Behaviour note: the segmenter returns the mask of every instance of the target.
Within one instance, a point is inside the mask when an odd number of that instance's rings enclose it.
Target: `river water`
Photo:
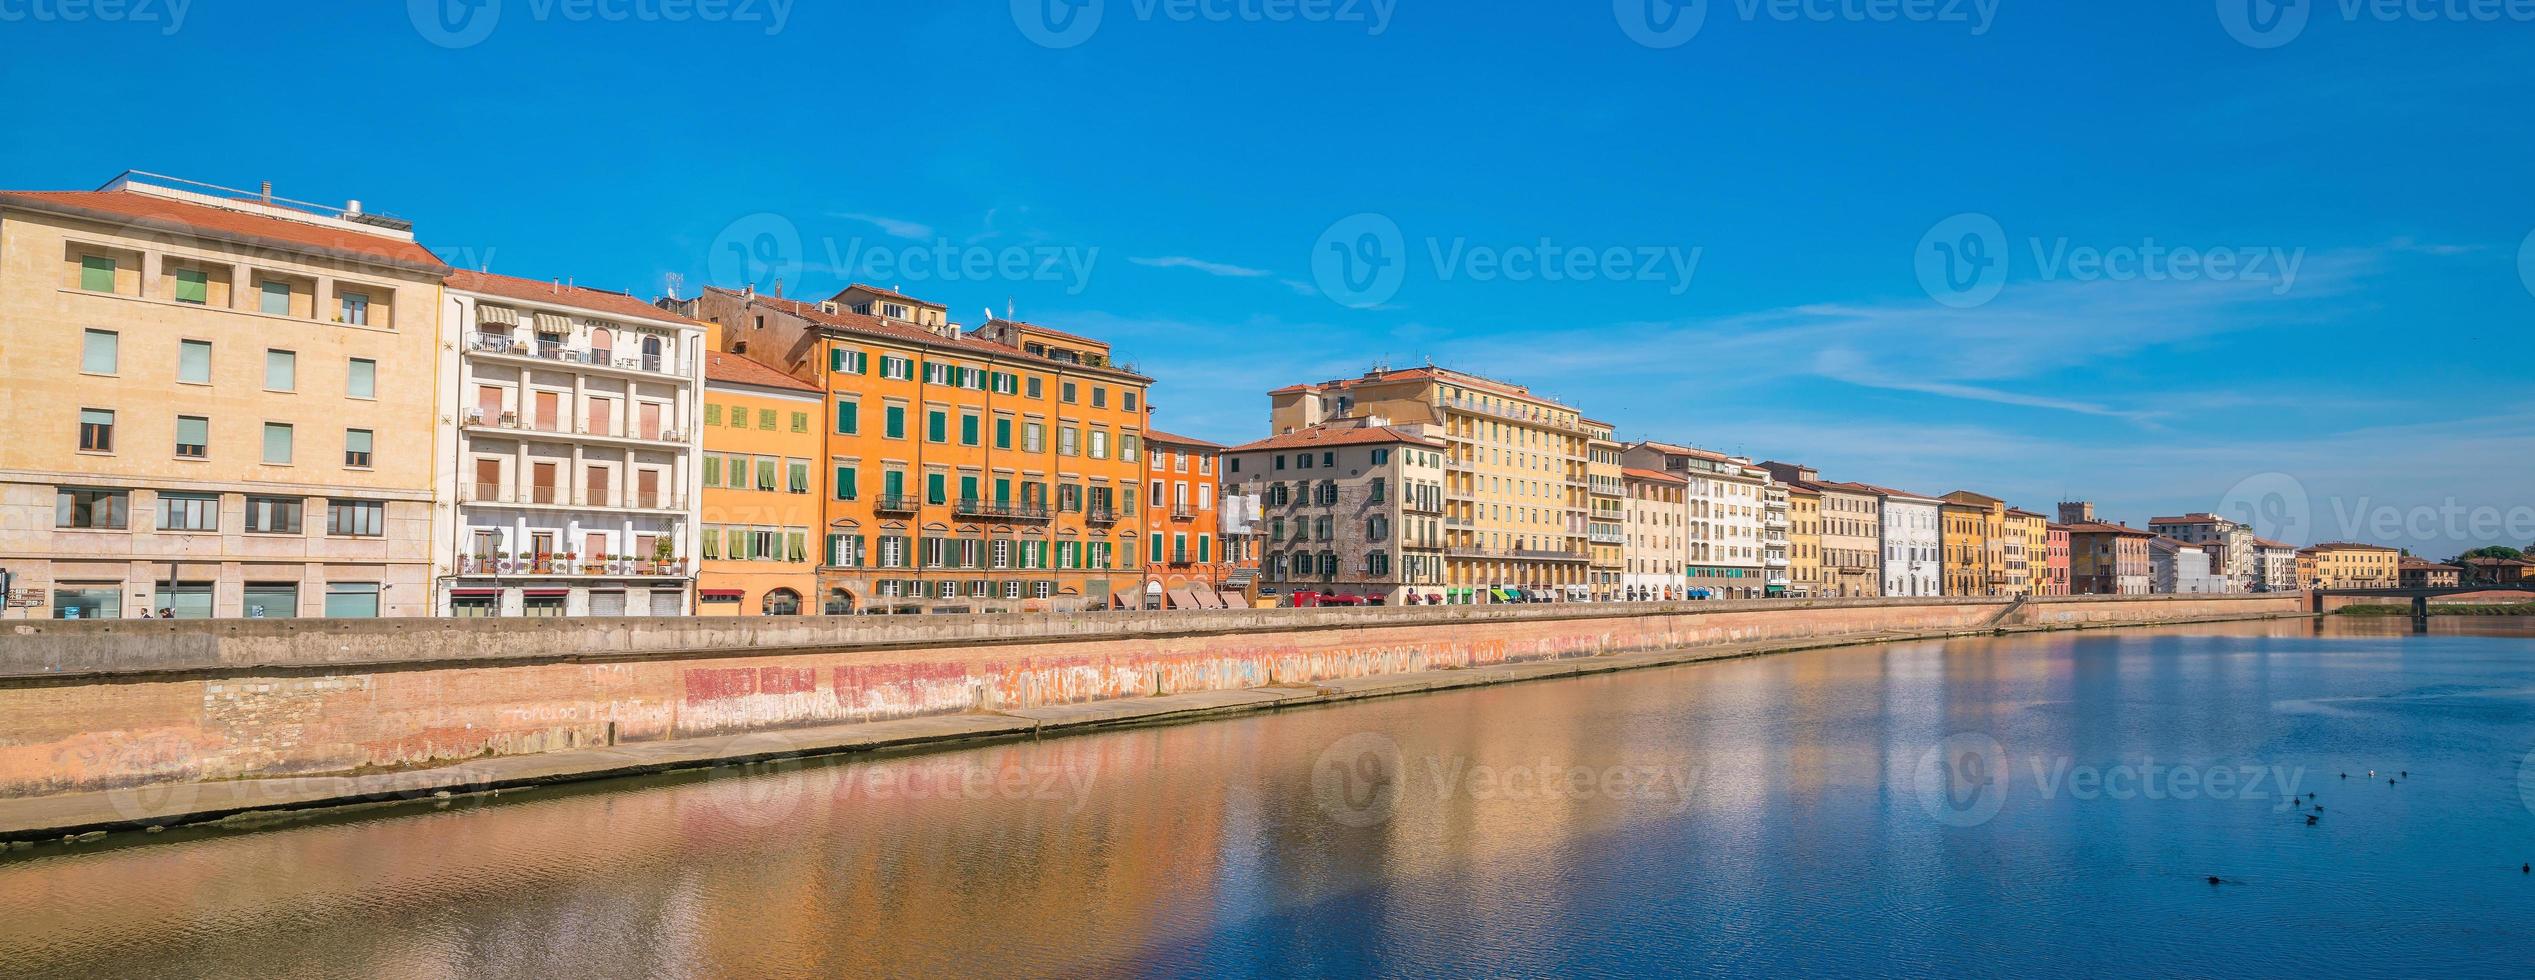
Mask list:
[[[1884,645],[1523,684],[944,752],[627,780],[334,815],[256,831],[186,831],[71,849],[49,845],[0,860],[0,973],[17,976],[1532,975],[1560,974],[2271,975],[2535,975],[2535,781],[2535,622],[2444,619],[2424,638],[2401,620],[2255,624]]]

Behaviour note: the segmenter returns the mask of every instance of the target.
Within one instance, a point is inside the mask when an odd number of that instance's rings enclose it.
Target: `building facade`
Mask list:
[[[723,349],[820,385],[826,393],[824,516],[819,588],[823,607],[842,611],[939,612],[1068,611],[1139,603],[1146,547],[1144,408],[1150,379],[1121,366],[1102,342],[1031,324],[996,319],[971,332],[948,320],[944,307],[895,292],[857,284],[818,304],[714,287],[676,307],[687,315],[719,325]]]
[[[1682,476],[1687,481],[1686,496],[1690,551],[1684,583],[1696,594],[1701,591],[1711,598],[1752,598],[1767,595],[1769,574],[1765,553],[1764,530],[1768,474],[1745,459],[1679,445],[1650,441],[1629,444],[1622,454],[1628,466]]]
[[[2011,585],[2018,595],[2049,595],[2051,586],[2049,566],[2050,548],[2049,518],[2038,513],[2010,507],[2004,513],[2004,529],[2008,544],[2006,551],[2007,569]]]
[[[2400,562],[2398,569],[2401,588],[2418,589],[2454,588],[2460,586],[2462,569],[2454,565],[2431,562],[2421,559],[2405,557]]]
[[[2068,526],[2054,522],[2046,525],[2046,552],[2044,585],[2041,594],[2052,596],[2071,596],[2070,573],[2070,542]]]
[[[1686,500],[1687,479],[1674,474],[1633,467],[1623,469],[1625,546],[1625,570],[1620,597],[1628,602],[1682,599],[1686,581],[1685,572],[1689,555]]]
[[[2149,541],[2157,536],[2144,530],[2090,519],[2064,523],[2069,539],[2071,593],[2078,595],[2149,595],[2154,583]],[[2092,516],[2091,506],[2076,512],[2063,505],[2063,516]]]
[[[2149,530],[2179,541],[2201,545],[2211,558],[2217,571],[2226,581],[2228,592],[2252,592],[2263,575],[2252,529],[2246,525],[2208,513],[2195,513],[2186,515],[2154,518],[2148,524]]]
[[[1218,608],[1220,593],[1229,587],[1230,568],[1219,542],[1221,522],[1218,513],[1219,469],[1222,444],[1146,429],[1147,473],[1143,594],[1146,608]]]
[[[1799,597],[1816,597],[1829,594],[1822,557],[1822,493],[1809,482],[1784,483],[1788,499],[1789,530],[1786,550],[1790,559],[1789,577],[1791,581],[1790,594]]]
[[[1940,516],[1942,523],[1943,593],[1952,596],[2024,595],[2029,588],[2029,564],[2025,558],[2025,540],[2021,533],[2009,534],[2007,505],[1997,498],[1969,491],[1956,491],[1941,497]]]
[[[820,387],[737,355],[707,351],[701,436],[703,482],[696,516],[701,529],[696,611],[706,616],[841,614],[848,610],[822,608],[817,590],[822,503],[828,477],[820,473],[826,400]]]
[[[2151,592],[2155,594],[2215,594],[2229,591],[2229,581],[2220,571],[2214,556],[2206,546],[2157,534],[2148,541],[2151,570]]]
[[[1590,553],[1589,572],[1590,598],[1598,602],[1623,598],[1626,568],[1626,491],[1623,478],[1622,445],[1614,439],[1611,424],[1585,418],[1589,435],[1586,442],[1587,516],[1587,540]]]
[[[409,223],[364,212],[357,202],[337,208],[129,173],[95,192],[0,192],[0,308],[8,319],[0,372],[16,434],[0,451],[0,561],[13,577],[8,618],[429,616],[435,526],[433,433],[439,285],[450,269],[415,241]]]
[[[2281,542],[2257,537],[2252,539],[2251,549],[2254,557],[2252,564],[2254,574],[2252,592],[2294,592],[2303,588],[2298,575],[2299,564],[2296,546]]]
[[[1448,597],[1446,513],[1447,443],[1376,418],[1358,416],[1327,421],[1222,451],[1223,480],[1227,491],[1260,498],[1262,514],[1260,589],[1281,599],[1334,596],[1392,604],[1442,604]]]
[[[1852,483],[1848,486],[1874,493],[1878,499],[1878,542],[1882,579],[1882,596],[1942,596],[1942,538],[1939,500],[1886,487]]]
[[[1770,478],[1765,471],[1753,470],[1762,480],[1762,512],[1761,545],[1767,596],[1786,596],[1793,586],[1792,560],[1790,542],[1792,527],[1789,496],[1786,485]]]
[[[1278,434],[1301,431],[1335,419],[1376,419],[1445,443],[1446,583],[1450,600],[1483,602],[1512,593],[1572,599],[1591,595],[1589,444],[1601,430],[1587,424],[1578,410],[1517,385],[1462,372],[1424,366],[1415,369],[1369,371],[1361,377],[1286,387],[1270,392],[1272,427]]]
[[[2328,590],[2345,589],[2390,589],[2400,587],[2400,554],[2399,549],[2351,542],[2329,542],[2302,549],[2299,553],[2301,575],[2307,588]]]
[[[455,511],[438,557],[433,603],[438,614],[462,617],[688,615],[695,574],[704,327],[626,295],[459,269],[449,274],[439,316],[450,335],[441,394],[447,451],[437,474],[442,497]]]

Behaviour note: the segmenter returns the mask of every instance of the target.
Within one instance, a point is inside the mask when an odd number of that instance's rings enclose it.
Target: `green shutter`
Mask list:
[[[709,403],[704,406],[704,424],[708,426],[721,426],[723,419],[723,412],[722,405]]]
[[[904,497],[904,472],[899,470],[884,471],[884,497]]]
[[[1210,562],[1211,540],[1211,535],[1201,535],[1198,539],[1198,560],[1201,564]]]
[[[1158,564],[1162,562],[1164,557],[1162,533],[1154,532],[1149,535],[1150,549],[1149,562]]]
[[[857,500],[857,472],[854,466],[836,466],[835,471],[835,483],[833,491],[836,500]]]
[[[845,371],[849,352],[842,348],[831,348],[830,369],[831,373],[841,373]]]
[[[995,425],[995,449],[1010,449],[1012,444],[1012,420],[1008,418],[997,418]]]
[[[195,304],[206,304],[208,300],[207,285],[207,276],[202,270],[190,269],[179,269],[174,272],[175,284],[175,292],[174,297],[177,301]]]
[[[963,414],[961,421],[961,445],[974,446],[979,444],[981,419],[977,416]]]
[[[885,419],[884,432],[885,438],[900,439],[905,438],[905,410],[903,406],[892,405],[886,407],[884,411]]]
[[[716,487],[720,485],[721,479],[720,457],[707,455],[702,458],[702,482],[705,487]]]
[[[757,480],[756,487],[762,490],[770,490],[776,486],[776,461],[771,458],[760,458],[756,460],[755,472]]]
[[[1006,504],[1010,502],[1011,482],[1008,478],[997,478],[995,482],[995,501],[999,504]]]
[[[945,502],[946,484],[946,474],[936,472],[926,474],[927,503],[940,504]]]
[[[858,403],[849,401],[841,401],[836,404],[836,433],[851,435],[858,433]]]
[[[927,439],[932,442],[939,443],[946,442],[948,437],[947,426],[947,417],[945,413],[938,411],[932,411],[927,413]]]
[[[794,433],[809,433],[809,417],[807,412],[793,412],[789,414],[790,431]]]
[[[113,258],[98,256],[82,256],[81,289],[90,291],[115,292],[117,287],[117,263]]]
[[[960,482],[960,499],[972,501],[979,499],[978,494],[979,485],[978,478],[972,475],[962,475]]]

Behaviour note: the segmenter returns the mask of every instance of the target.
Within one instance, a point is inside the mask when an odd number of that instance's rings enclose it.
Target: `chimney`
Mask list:
[[[345,216],[359,216],[362,212],[362,203],[357,199],[348,201],[345,211]]]
[[[273,202],[272,183],[268,180],[261,182],[261,190],[260,194],[262,203],[269,206]]]

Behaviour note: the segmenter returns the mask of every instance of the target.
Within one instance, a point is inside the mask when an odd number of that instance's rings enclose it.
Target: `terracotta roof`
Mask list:
[[[946,306],[907,295],[892,289],[884,288],[862,283],[851,283],[845,290],[841,290],[831,301],[841,302],[844,295],[848,292],[859,290],[880,296],[901,300],[915,305],[947,312]]]
[[[458,269],[450,272],[444,284],[450,289],[499,297],[532,304],[545,304],[570,307],[628,319],[639,319],[701,327],[702,323],[657,307],[624,293],[558,284],[553,282]]]
[[[1796,481],[1786,484],[1789,493],[1807,495],[1820,496],[1821,490],[1809,481]]]
[[[2222,519],[2208,513],[2194,513],[2175,517],[2155,517],[2148,522],[2151,526],[2162,524],[2209,524],[2218,522]]]
[[[1221,451],[1225,448],[1223,444],[1191,437],[1187,437],[1149,428],[1144,431],[1144,439],[1148,444],[1182,446]]]
[[[2040,518],[2048,521],[2047,516],[2042,514],[2025,510],[2020,508],[2011,507],[2006,511],[2009,515],[2027,518]]]
[[[2130,537],[2149,538],[2162,537],[2152,532],[2119,524],[2099,521],[2072,523],[2064,526],[2073,534],[2113,534]]]
[[[2415,557],[2404,557],[2400,564],[2400,568],[2408,570],[2435,570],[2462,571],[2458,566],[2429,561]]]
[[[1627,467],[1622,470],[1624,478],[1686,485],[1688,481],[1686,477],[1670,474],[1664,472],[1634,467]]]
[[[955,338],[902,322],[846,310],[830,313],[813,303],[775,297],[760,293],[750,297],[750,301],[763,304],[827,327],[858,334],[933,348],[968,352],[978,356],[1002,359],[1006,363],[1021,363],[1046,366],[1049,370],[1066,369],[1098,372],[1144,381],[1152,379],[1119,368],[1069,364],[1035,358],[1010,345],[979,339],[964,333]],[[737,297],[749,296],[736,290],[709,286],[705,290]]]
[[[2466,563],[2478,567],[2508,567],[2535,566],[2535,562],[2531,562],[2523,560],[2492,557],[2476,557],[2464,560]]]
[[[1442,449],[1441,442],[1390,426],[1351,426],[1337,427],[1324,424],[1277,435],[1257,441],[1229,448],[1226,452],[1237,452],[1394,443],[1406,443]]]
[[[2295,547],[2286,543],[2264,538],[2257,537],[2252,540],[2255,548],[2285,549],[2291,549]]]
[[[722,352],[707,352],[706,377],[709,383],[741,384],[822,394],[825,389],[744,357]]]
[[[446,273],[450,268],[426,248],[410,240],[171,199],[128,191],[0,191],[0,204],[163,230],[175,230],[200,236],[330,256],[372,261],[433,273]]]
[[[1110,345],[1104,341],[1028,322],[998,318],[993,318],[986,322],[988,327],[999,324],[1022,329],[1056,338],[1060,338],[1097,346],[1107,351]]]
[[[1859,482],[1840,484],[1844,488],[1851,488],[1881,496],[1894,496],[1933,501],[1938,499],[1898,489]]]
[[[1982,505],[2003,504],[2003,500],[1973,491],[1965,490],[1958,490],[1949,493],[1940,498],[1959,503],[1977,503]]]
[[[2361,550],[2395,552],[2401,550],[2393,547],[2351,542],[2325,542],[2307,547],[2303,552],[2316,552],[2332,550]]]
[[[1457,371],[1431,367],[1421,367],[1384,371],[1369,371],[1361,377],[1332,380],[1318,383],[1291,385],[1271,391],[1270,395],[1309,391],[1340,389],[1362,384],[1391,383],[1403,381],[1430,380],[1489,390],[1501,394],[1564,407],[1569,407],[1531,393],[1527,388]]]

